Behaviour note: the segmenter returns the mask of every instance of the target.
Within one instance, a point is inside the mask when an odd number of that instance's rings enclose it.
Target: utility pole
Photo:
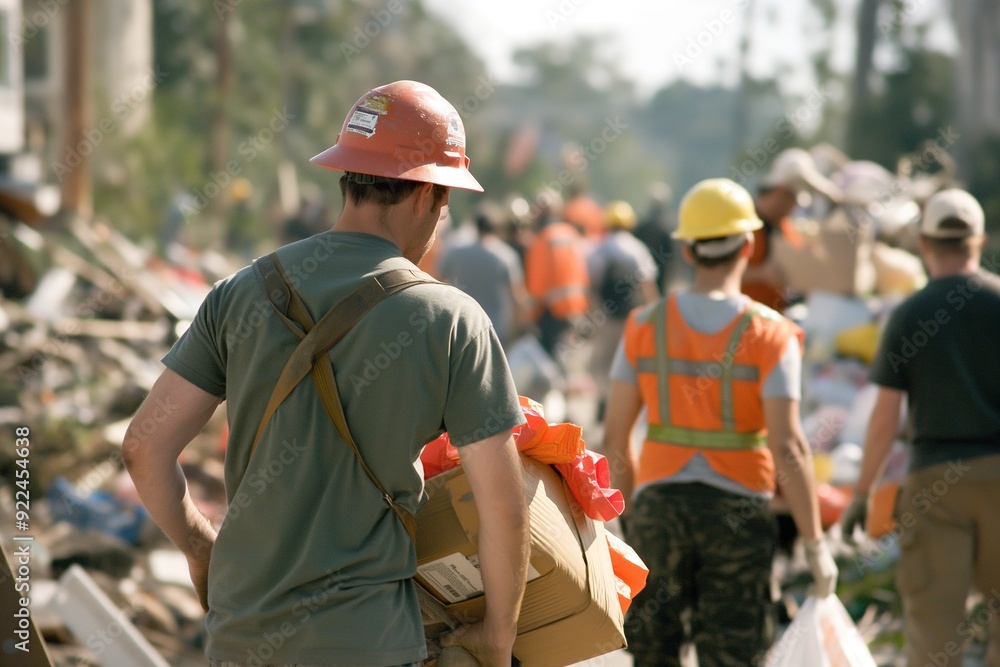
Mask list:
[[[62,182],[62,204],[65,211],[88,219],[93,212],[91,168],[90,160],[94,147],[83,151],[87,144],[86,132],[93,124],[91,92],[92,12],[91,0],[72,0],[66,6],[64,27],[65,37],[64,128],[65,146],[63,154],[77,156],[79,163],[67,172]]]

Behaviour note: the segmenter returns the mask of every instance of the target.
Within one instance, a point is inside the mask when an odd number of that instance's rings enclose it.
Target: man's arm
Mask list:
[[[613,484],[622,492],[626,503],[623,515],[627,519],[633,493],[636,464],[631,445],[631,433],[642,406],[642,399],[638,386],[619,380],[612,380],[610,388],[605,423],[605,454],[609,461]]]
[[[768,431],[767,444],[775,460],[776,478],[787,501],[796,525],[801,535],[807,540],[818,540],[822,535],[813,465],[810,448],[802,431],[799,420],[799,401],[782,397],[763,398],[765,420]]]
[[[855,491],[860,494],[868,494],[883,464],[891,449],[899,429],[900,414],[904,393],[900,390],[880,386],[873,411],[871,415],[865,441],[859,477]]]
[[[136,486],[136,490],[153,519],[187,558],[192,579],[203,608],[207,610],[207,569],[216,534],[207,518],[198,510],[190,496],[185,478],[178,463],[178,458],[182,450],[203,428],[222,400],[199,388],[168,368],[160,376],[128,427],[122,448],[123,461]]]
[[[468,649],[482,665],[509,665],[522,598],[525,588],[530,549],[528,510],[523,491],[522,467],[510,429],[489,438],[459,448],[461,463],[469,480],[477,508],[480,524],[478,547],[486,604],[485,618],[481,623],[462,626],[442,640],[442,646],[458,645]]]
[[[795,523],[805,542],[805,553],[815,584],[815,594],[822,598],[834,594],[838,575],[838,568],[823,539],[814,471],[810,448],[802,431],[799,419],[799,401],[783,397],[765,397],[763,401],[765,419],[768,430],[767,443],[775,459],[776,477],[783,493],[787,500]]]
[[[842,514],[840,524],[844,538],[851,542],[856,527],[866,528],[868,495],[891,449],[898,431],[900,412],[904,394],[903,390],[879,386],[876,402],[871,415],[866,436],[859,476],[851,502]]]
[[[514,329],[519,332],[522,331],[532,323],[532,312],[533,302],[531,297],[528,292],[523,280],[518,280],[511,283],[511,294],[514,307]]]

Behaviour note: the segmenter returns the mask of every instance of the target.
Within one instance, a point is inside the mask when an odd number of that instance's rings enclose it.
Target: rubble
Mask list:
[[[61,227],[50,223],[45,233],[2,219],[6,254],[13,251],[38,279],[30,293],[8,292],[0,300],[0,427],[12,440],[15,427],[29,427],[31,434],[30,477],[32,551],[31,612],[54,665],[204,665],[203,612],[189,580],[185,560],[146,515],[122,466],[120,447],[130,418],[161,371],[159,360],[191,319],[209,288],[209,280],[156,259],[107,225],[73,220]],[[208,515],[220,524],[226,508],[219,444],[225,421],[224,409],[185,453],[185,469],[192,481],[192,493]],[[8,554],[13,552],[14,506],[13,452],[0,452],[0,540]]]

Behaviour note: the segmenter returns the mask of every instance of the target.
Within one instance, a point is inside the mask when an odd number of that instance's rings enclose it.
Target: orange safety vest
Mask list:
[[[573,226],[565,222],[553,222],[544,227],[536,236],[525,257],[525,277],[527,290],[537,304],[536,318],[546,308],[559,320],[586,313],[588,308],[589,277],[582,247],[582,239]]]
[[[579,195],[567,201],[563,209],[563,217],[589,239],[598,241],[607,234],[603,224],[604,213],[602,208],[592,199],[584,195]]]
[[[800,328],[771,309],[754,303],[718,333],[703,334],[686,325],[673,294],[650,309],[636,310],[627,321],[624,338],[626,356],[637,372],[640,393],[647,408],[648,428],[636,477],[637,486],[669,477],[681,471],[696,453],[702,454],[714,471],[756,492],[775,491],[774,463],[766,442],[766,432],[761,395],[761,385],[778,363],[791,336],[798,336],[801,344],[804,338]]]

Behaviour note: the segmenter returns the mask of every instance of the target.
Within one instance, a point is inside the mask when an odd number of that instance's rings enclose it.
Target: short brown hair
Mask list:
[[[383,208],[395,205],[403,201],[415,190],[423,184],[422,182],[347,172],[339,180],[342,196],[356,205],[371,203]],[[438,201],[446,195],[448,189],[443,186],[434,184],[434,202]]]
[[[697,267],[709,269],[734,263],[745,246],[745,242],[732,251],[724,255],[717,257],[706,257],[699,254],[698,247],[700,244],[723,240],[730,237],[726,236],[725,237],[709,238],[696,240],[689,244],[690,253]]]
[[[982,249],[982,236],[972,236],[956,238],[938,238],[922,235],[922,237],[927,244],[929,250],[936,255],[941,257],[950,256],[970,257],[975,251]]]

